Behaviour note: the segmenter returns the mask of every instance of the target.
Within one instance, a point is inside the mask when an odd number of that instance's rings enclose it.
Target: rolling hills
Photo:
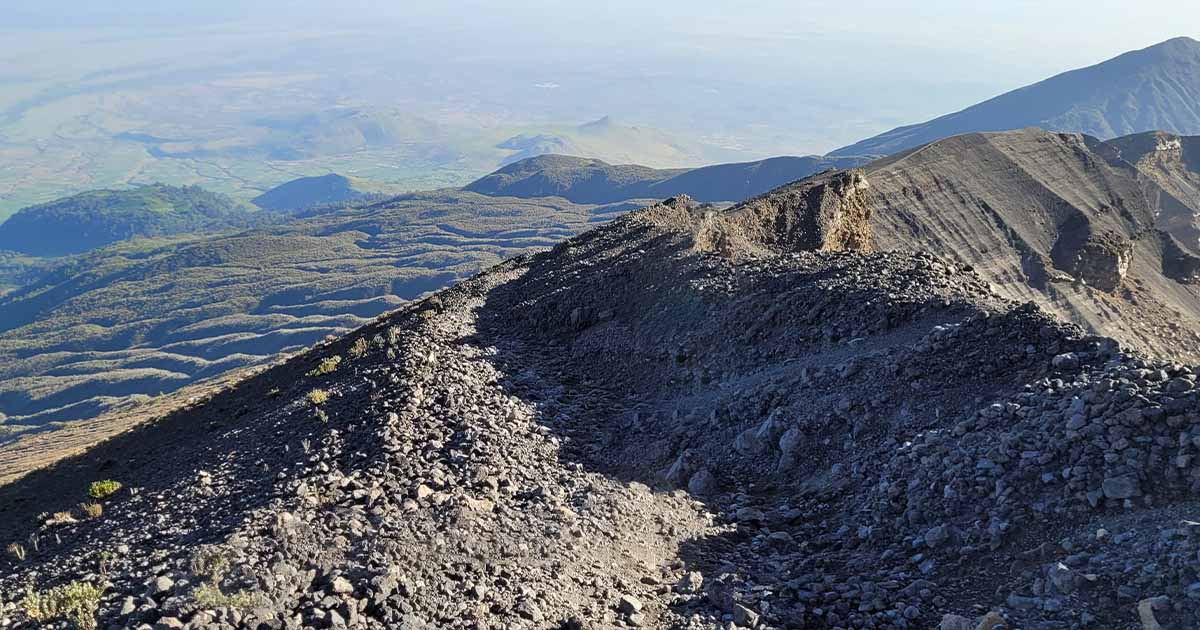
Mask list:
[[[830,156],[878,156],[889,155],[943,138],[966,133],[1012,130],[1031,126],[1053,131],[1077,132],[1104,139],[1156,130],[1186,135],[1200,135],[1200,42],[1186,37],[1180,37],[1141,50],[1129,52],[1097,65],[1064,73],[927,122],[901,127],[831,152]]]
[[[260,229],[208,238],[182,237],[174,242],[126,242],[69,259],[30,285],[0,297],[0,426],[10,431],[95,416],[132,395],[152,396],[234,369],[271,361],[277,354],[304,348],[330,334],[347,331],[409,300],[442,287],[514,254],[550,246],[594,223],[613,217],[613,208],[575,205],[561,200],[518,200],[449,191],[398,197],[386,203],[328,213]]]
[[[22,209],[0,225],[0,250],[9,250],[36,256],[60,256],[80,253],[130,238],[172,236],[185,233],[239,229],[272,222],[279,218],[270,214],[254,212],[252,208],[229,197],[194,186],[179,187],[162,184],[153,184],[124,190],[103,190],[91,191]]]

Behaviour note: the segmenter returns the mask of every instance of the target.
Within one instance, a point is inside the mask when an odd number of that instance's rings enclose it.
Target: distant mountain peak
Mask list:
[[[595,132],[607,130],[617,126],[617,124],[611,116],[605,114],[605,116],[590,122],[585,123],[579,126],[579,130],[582,132]]]
[[[391,189],[386,185],[374,183],[355,177],[332,173],[326,175],[303,177],[283,183],[251,200],[255,205],[266,210],[279,211],[295,211],[323,204],[346,202],[365,197],[373,193],[399,192]]]
[[[1140,50],[1131,51],[1095,65],[1062,73],[1042,81],[1001,95],[962,110],[922,123],[897,128],[832,152],[831,156],[879,156],[892,154],[950,136],[973,132],[1003,131],[1031,127],[1054,131],[1084,133],[1104,140],[1154,130],[1161,130],[1188,135],[1200,134],[1200,41],[1187,37],[1177,37]]]

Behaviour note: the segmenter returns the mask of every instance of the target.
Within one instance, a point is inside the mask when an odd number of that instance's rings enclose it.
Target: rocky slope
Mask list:
[[[0,489],[0,540],[19,542],[25,558],[0,560],[0,624],[18,628],[55,626],[29,619],[20,593],[75,581],[104,588],[95,605],[102,627],[309,628],[1116,628],[1191,627],[1200,621],[1195,598],[1200,538],[1188,516],[1195,504],[1200,418],[1194,369],[1134,357],[1026,305],[998,297],[978,274],[925,253],[870,253],[871,225],[864,222],[870,175],[841,174],[830,191],[817,182],[790,193],[791,222],[776,222],[762,201],[723,213],[679,198],[621,218],[540,254],[518,257],[194,405]],[[94,518],[65,515],[99,478],[123,483]]]
[[[965,133],[1001,131],[1032,127],[1055,131],[1082,133],[1103,139],[1156,130],[1185,134],[1200,134],[1200,110],[1195,106],[1200,100],[1200,41],[1181,36],[1142,50],[1129,52],[1096,65],[1064,73],[1002,95],[960,111],[922,123],[898,128],[832,152],[830,156],[876,156],[889,155],[943,138]]]
[[[927,251],[954,262],[972,266],[1007,298],[1035,301],[1055,314],[1154,355],[1193,361],[1200,357],[1200,292],[1196,283],[1200,249],[1195,222],[1200,215],[1200,199],[1195,194],[1196,171],[1191,157],[1153,159],[1119,147],[1136,141],[1127,138],[1107,144],[1079,134],[1057,134],[1031,129],[1021,131],[957,136],[872,163],[853,173],[858,183],[847,187],[844,172],[820,176],[776,190],[736,209],[736,213],[755,212],[758,223],[772,229],[775,221],[792,217],[797,196],[823,197],[824,216],[868,223],[874,249]]]
[[[1106,146],[1112,155],[1133,164],[1174,199],[1164,198],[1161,204],[1159,220],[1188,247],[1200,246],[1200,216],[1194,210],[1200,207],[1200,136],[1180,136],[1163,132],[1149,132],[1116,139],[1106,142]]]

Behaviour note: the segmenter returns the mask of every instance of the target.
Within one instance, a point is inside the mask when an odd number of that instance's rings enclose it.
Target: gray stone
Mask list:
[[[348,594],[353,593],[354,589],[353,585],[345,577],[339,576],[332,580],[331,585],[331,591],[336,594]]]
[[[1138,492],[1138,488],[1137,481],[1129,476],[1121,477],[1107,478],[1103,480],[1102,489],[1105,497],[1109,499],[1125,499],[1137,496]]]
[[[976,630],[976,624],[968,618],[953,614],[944,614],[937,629],[939,630]]]
[[[736,626],[753,628],[758,624],[759,618],[758,613],[743,605],[739,604],[735,604],[733,608],[733,620]]]
[[[688,490],[691,494],[699,496],[704,496],[712,494],[717,490],[717,483],[715,478],[707,468],[702,468],[694,473],[688,482]]]
[[[544,619],[544,615],[540,608],[533,601],[526,599],[519,604],[516,609],[517,613],[521,616],[535,622],[539,622]]]
[[[151,587],[153,594],[161,594],[169,592],[174,586],[174,581],[165,576],[159,576],[152,582]]]
[[[695,593],[701,590],[704,580],[703,575],[699,572],[694,571],[686,574],[678,581],[675,587],[676,591],[682,593]]]
[[[936,548],[949,539],[949,532],[947,526],[943,525],[939,525],[929,529],[924,535],[924,541],[927,546],[931,548]]]
[[[783,433],[779,440],[778,446],[782,454],[786,456],[794,455],[799,449],[803,441],[803,433],[798,427],[792,427]]]

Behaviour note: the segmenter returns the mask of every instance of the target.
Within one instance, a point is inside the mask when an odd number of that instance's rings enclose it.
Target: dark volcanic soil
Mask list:
[[[538,255],[517,258],[191,408],[0,489],[0,542],[21,542],[28,558],[0,560],[0,626],[37,628],[18,604],[23,590],[81,580],[106,587],[98,612],[101,627],[290,628],[962,628],[1146,628],[1137,609],[1171,629],[1200,624],[1196,493],[1200,490],[1200,413],[1193,369],[1143,360],[1027,305],[1003,299],[970,269],[921,254],[798,251],[744,214],[720,214],[679,199],[629,215]],[[105,477],[124,483],[99,518],[64,524],[37,515],[75,508],[90,482]],[[832,212],[799,228],[805,233],[853,234],[861,217]],[[326,357],[343,359],[328,375],[305,375]],[[830,207],[808,196],[797,212]],[[317,388],[330,394],[325,403],[310,402]]]

